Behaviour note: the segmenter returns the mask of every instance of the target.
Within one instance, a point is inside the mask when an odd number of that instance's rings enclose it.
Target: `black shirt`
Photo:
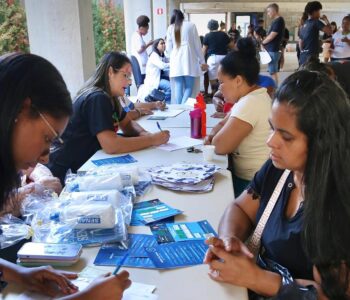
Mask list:
[[[204,45],[208,47],[207,51],[207,55],[209,56],[214,54],[217,55],[226,55],[228,51],[228,45],[230,42],[229,36],[224,32],[218,31],[214,31],[205,35],[204,39],[203,44]]]
[[[101,90],[97,90],[80,95],[73,104],[73,114],[65,131],[61,138],[65,141],[63,145],[55,144],[56,147],[50,155],[50,160],[48,165],[54,176],[60,178],[63,183],[67,170],[70,169],[75,173],[97,150],[102,149],[96,135],[105,130],[111,130],[117,132],[119,123],[125,118],[126,114],[117,100],[113,105],[111,99],[106,93]]]
[[[320,47],[319,38],[319,31],[323,29],[326,25],[319,20],[317,19],[309,19],[307,20],[306,20],[300,31],[300,37],[302,40],[302,48],[301,50],[306,52],[311,55],[314,54],[314,55],[318,55]]]
[[[286,207],[291,192],[295,186],[293,178],[293,173],[291,172],[288,177],[275,206],[267,222],[261,238],[261,244],[263,248],[263,256],[272,260],[287,268],[290,272],[293,278],[312,279],[312,264],[307,258],[303,249],[301,236],[303,220],[303,208],[301,207],[296,214],[289,220],[285,215]],[[284,170],[276,169],[269,159],[255,175],[249,186],[248,192],[259,197],[260,203],[256,218],[256,222],[258,222]]]
[[[349,77],[350,71],[350,62],[342,62],[344,63],[336,62],[332,62],[330,63],[329,63],[335,73],[337,80],[341,86],[347,94],[350,99],[350,75]]]
[[[265,49],[270,52],[278,52],[280,49],[281,42],[283,38],[284,34],[285,26],[285,22],[283,18],[284,17],[279,16],[279,17],[273,20],[267,34],[268,35],[272,32],[276,32],[277,34],[275,38],[271,41],[268,43],[264,45]]]

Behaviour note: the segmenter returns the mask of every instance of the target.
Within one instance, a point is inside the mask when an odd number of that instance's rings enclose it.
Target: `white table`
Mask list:
[[[190,128],[190,119],[189,112],[194,109],[189,106],[183,105],[173,104],[168,105],[169,109],[184,109],[186,110],[175,117],[171,117],[164,120],[160,120],[158,121],[162,129],[177,128]],[[215,112],[215,108],[213,104],[207,104],[206,115],[207,113],[207,119],[206,123],[208,132],[209,132],[211,128],[215,127],[215,126],[221,119],[209,117]],[[157,120],[148,120],[149,116],[144,116],[136,121],[142,126],[142,127],[151,132],[154,132],[158,130],[156,124]]]
[[[141,167],[150,167],[158,165],[165,164],[164,165],[177,162],[187,162],[200,163],[204,162],[202,153],[187,153],[186,149],[179,150],[170,152],[153,147],[146,149],[130,153],[130,155],[139,161],[135,164]],[[102,150],[98,150],[77,172],[83,172],[96,167],[91,161],[92,160],[105,159],[103,158],[115,157],[123,155],[111,155],[107,154]],[[214,160],[207,163],[212,163],[218,165],[223,169],[227,168],[227,155],[218,155],[214,154]],[[171,136],[175,137],[184,135],[189,136],[190,128],[169,128]],[[200,149],[202,148],[202,144],[194,147]]]
[[[204,265],[200,265],[192,267],[161,271],[157,270],[150,270],[134,268],[127,268],[133,281],[154,285],[157,287],[155,292],[161,300],[191,300],[195,299],[208,300],[230,300],[228,299],[247,300],[247,289],[226,284],[218,283],[211,280],[208,275],[208,266]],[[215,156],[213,162],[223,167],[221,171],[215,175],[215,183],[213,191],[204,194],[184,193],[176,192],[155,186],[140,200],[148,200],[156,198],[174,207],[185,211],[182,215],[176,217],[176,221],[196,221],[207,219],[214,228],[218,228],[218,223],[225,208],[234,198],[232,183],[231,173],[225,169],[226,165],[226,156]],[[169,164],[181,161],[203,162],[202,153],[187,153],[185,149],[171,152],[155,149],[148,149],[131,153],[138,161],[138,165],[141,167],[155,166],[157,164]],[[92,265],[98,251],[99,247],[84,248],[81,260],[75,265],[66,269],[72,271],[78,272],[88,265]],[[21,289],[10,284],[3,295],[5,300],[20,299]],[[94,166],[91,162],[92,159],[106,158],[112,156],[106,154],[102,151],[98,151],[94,156],[79,169],[79,171],[84,171]],[[150,233],[149,227],[130,227],[129,233]],[[113,271],[114,267],[99,267],[108,271]],[[177,134],[181,134],[184,129],[173,129]]]

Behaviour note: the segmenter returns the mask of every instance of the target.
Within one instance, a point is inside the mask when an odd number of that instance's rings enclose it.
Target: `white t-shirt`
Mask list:
[[[244,138],[233,154],[233,160],[235,175],[246,180],[251,180],[256,172],[260,169],[264,162],[268,159],[270,151],[266,143],[266,142],[270,133],[270,127],[268,121],[271,111],[272,101],[265,88],[260,88],[253,91],[240,99],[233,107],[231,111],[231,117],[235,117],[252,125],[253,129],[248,136]]]
[[[350,39],[350,33],[346,34],[348,35],[343,35],[342,31],[337,31],[337,32],[333,34],[332,38],[334,46],[334,50],[332,52],[331,57],[336,58],[349,58],[350,56],[350,46],[348,43],[340,41],[345,37],[348,37],[346,38]]]
[[[141,74],[145,74],[146,72],[146,66],[148,58],[148,55],[146,50],[141,53],[142,54],[138,53],[142,46],[146,45],[145,41],[143,39],[142,34],[141,36],[138,32],[134,32],[131,39],[131,51],[132,55],[136,57],[140,66]]]

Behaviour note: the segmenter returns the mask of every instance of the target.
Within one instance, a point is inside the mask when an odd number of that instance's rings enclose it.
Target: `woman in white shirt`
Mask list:
[[[170,77],[175,79],[175,102],[179,104],[184,103],[191,96],[194,84],[195,78],[201,76],[201,70],[206,69],[206,66],[203,54],[201,50],[201,44],[196,27],[194,24],[188,21],[184,21],[184,14],[179,10],[175,9],[170,21],[171,25],[168,27],[166,41],[166,47],[169,54],[170,52]]]
[[[139,100],[143,101],[145,97],[149,95],[154,89],[158,89],[162,90],[165,94],[165,101],[170,104],[171,98],[171,89],[169,80],[161,77],[162,70],[166,70],[169,68],[169,64],[168,59],[164,56],[165,48],[165,43],[164,39],[156,39],[152,46],[153,50],[149,57],[146,68],[146,75],[144,84],[139,88],[138,95]]]
[[[331,53],[331,61],[345,60],[350,61],[350,16],[345,16],[342,21],[342,30],[337,32],[333,34],[332,40]]]
[[[260,68],[256,56],[255,47],[253,41],[249,38],[242,38],[237,43],[238,51],[234,51],[230,53],[221,61],[219,69],[219,80],[221,84],[221,90],[227,102],[235,103],[230,113],[217,125],[212,130],[210,134],[206,138],[205,143],[215,145],[215,152],[218,154],[232,154],[233,180],[235,195],[239,196],[259,169],[268,158],[269,154],[269,150],[266,141],[270,132],[270,127],[268,121],[271,110],[271,99],[265,88],[262,88],[257,85]]]

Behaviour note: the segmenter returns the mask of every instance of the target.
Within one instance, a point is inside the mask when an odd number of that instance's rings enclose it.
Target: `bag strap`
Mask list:
[[[260,248],[261,238],[263,232],[266,224],[273,209],[278,199],[284,185],[291,171],[286,169],[280,178],[275,189],[272,194],[258,223],[247,245],[249,249],[254,255],[257,254]]]

